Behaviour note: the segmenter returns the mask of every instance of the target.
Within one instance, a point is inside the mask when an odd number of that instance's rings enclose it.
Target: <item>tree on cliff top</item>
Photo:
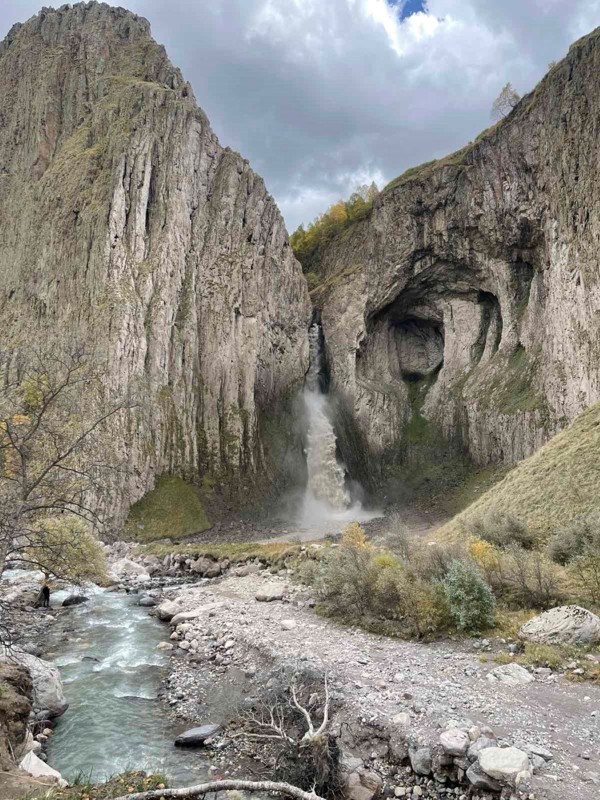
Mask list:
[[[55,576],[74,581],[103,577],[104,565],[102,547],[92,533],[103,528],[104,520],[91,499],[103,491],[108,470],[115,468],[105,458],[108,425],[120,411],[131,404],[120,401],[107,404],[103,402],[102,371],[85,351],[78,349],[68,353],[31,351],[13,354],[2,359],[5,369],[4,383],[0,388],[0,576],[8,558],[20,565],[38,568]]]
[[[318,262],[321,250],[329,243],[334,236],[350,225],[367,216],[379,191],[376,185],[373,181],[370,185],[361,185],[355,190],[347,201],[340,200],[309,224],[306,229],[301,224],[290,237],[290,242],[295,255],[302,265],[304,273],[309,273]]]
[[[515,107],[520,100],[520,96],[509,81],[501,90],[498,96],[495,100],[492,106],[491,115],[494,120],[499,120],[508,115]]]

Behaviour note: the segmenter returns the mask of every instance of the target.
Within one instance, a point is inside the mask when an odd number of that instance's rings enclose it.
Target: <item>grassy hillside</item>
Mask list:
[[[511,512],[525,521],[533,531],[545,537],[557,528],[581,514],[600,510],[600,403],[586,410],[566,429],[554,437],[533,455],[519,464],[500,482],[439,530],[440,537],[449,538],[462,533],[469,520],[492,511]]]
[[[201,501],[199,490],[176,476],[163,475],[157,480],[155,488],[131,507],[122,535],[122,539],[147,542],[168,537],[176,541],[189,535],[207,530],[211,525]]]

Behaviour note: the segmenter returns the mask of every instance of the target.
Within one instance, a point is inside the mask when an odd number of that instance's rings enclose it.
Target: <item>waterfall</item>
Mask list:
[[[310,360],[303,397],[307,420],[307,446],[306,451],[308,478],[303,505],[303,522],[310,524],[333,518],[344,518],[351,505],[351,499],[345,484],[345,468],[338,460],[336,452],[337,441],[330,415],[330,409],[327,394],[323,391],[322,380],[324,369],[323,338],[320,323],[314,323],[309,329],[309,344]]]

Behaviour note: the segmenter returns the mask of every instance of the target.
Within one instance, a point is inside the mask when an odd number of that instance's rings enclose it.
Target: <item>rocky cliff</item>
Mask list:
[[[220,145],[205,115],[196,105],[191,88],[150,35],[148,22],[122,9],[92,2],[45,10],[23,25],[16,25],[0,45],[0,316],[7,344],[55,339],[62,345],[81,341],[108,360],[107,393],[113,396],[134,390],[142,405],[128,415],[114,444],[131,468],[117,487],[116,516],[153,486],[156,476],[169,472],[191,480],[208,479],[240,496],[260,480],[263,487],[275,476],[272,452],[285,453],[285,444],[268,440],[288,397],[307,369],[310,306],[304,278],[291,250],[282,218],[263,182],[241,156]]]
[[[566,58],[551,69],[532,94],[525,96],[510,115],[457,154],[406,172],[379,195],[368,218],[339,234],[323,254],[319,266],[322,282],[313,295],[321,309],[332,387],[340,399],[344,429],[353,433],[342,438],[343,455],[354,473],[381,475],[377,465],[413,464],[425,457],[439,466],[440,453],[465,452],[479,465],[523,459],[592,402],[600,400],[600,162],[598,158],[600,29],[574,44]],[[350,445],[358,430],[363,437],[366,457]]]

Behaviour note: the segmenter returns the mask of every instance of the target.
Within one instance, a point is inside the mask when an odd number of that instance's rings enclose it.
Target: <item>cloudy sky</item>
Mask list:
[[[155,38],[166,46],[173,62],[182,68],[222,142],[241,152],[264,178],[284,213],[290,230],[314,217],[339,198],[348,196],[356,185],[374,180],[381,186],[408,167],[457,149],[490,124],[490,107],[501,86],[510,80],[520,93],[530,91],[546,70],[549,61],[563,58],[571,42],[600,24],[600,0],[338,0],[121,0],[123,4],[150,20]],[[15,21],[23,21],[38,10],[43,0],[0,0],[0,38]]]

